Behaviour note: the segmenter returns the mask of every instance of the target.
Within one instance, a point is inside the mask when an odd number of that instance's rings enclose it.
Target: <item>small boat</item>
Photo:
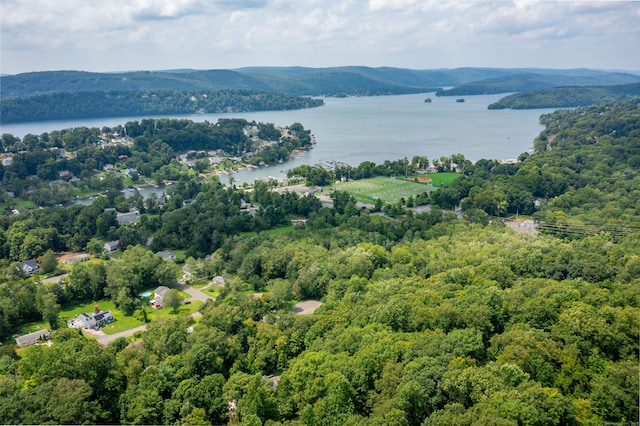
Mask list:
[[[455,100],[457,101],[455,102],[461,103],[465,102],[465,99],[464,98],[460,98]]]

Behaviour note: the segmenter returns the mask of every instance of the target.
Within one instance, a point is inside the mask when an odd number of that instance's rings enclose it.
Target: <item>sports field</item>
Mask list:
[[[375,200],[380,199],[386,203],[394,203],[398,201],[402,198],[414,197],[418,194],[431,192],[437,188],[427,184],[385,177],[376,177],[372,178],[338,183],[333,187],[337,190],[346,191],[358,199],[358,200],[373,204]]]

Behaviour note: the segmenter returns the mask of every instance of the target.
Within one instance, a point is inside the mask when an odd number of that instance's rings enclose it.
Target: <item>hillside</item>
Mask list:
[[[561,86],[581,86],[614,85],[626,84],[640,82],[640,76],[621,73],[591,73],[586,75],[578,73],[573,75],[569,74],[556,74],[525,73],[465,83],[448,90],[441,90],[436,92],[436,96],[452,96],[494,94],[514,92],[527,92]]]
[[[634,97],[640,96],[640,83],[608,86],[560,87],[551,88],[522,93],[518,93],[507,96],[488,106],[489,109],[503,109],[507,108],[514,109],[553,108],[566,108],[590,105],[608,101],[622,100]]]
[[[428,92],[447,86],[462,86],[452,91],[440,91],[442,95],[501,93],[537,89],[555,86],[620,84],[640,81],[640,77],[629,74],[590,70],[507,69],[475,68],[416,70],[386,67],[376,68],[352,66],[327,68],[281,67],[255,67],[227,70],[142,71],[117,73],[96,73],[77,71],[55,71],[26,73],[1,77],[2,98],[22,98],[58,92],[75,92],[149,90],[191,91],[196,90],[245,89],[285,92],[300,95],[322,96],[377,95]]]
[[[162,115],[279,110],[286,110],[316,107],[324,104],[323,100],[297,96],[286,93],[267,92],[250,89],[223,89],[215,91],[209,90],[187,91],[157,90],[135,90],[125,91],[52,93],[25,98],[11,99],[3,99],[0,104],[0,123],[5,123],[86,118]]]

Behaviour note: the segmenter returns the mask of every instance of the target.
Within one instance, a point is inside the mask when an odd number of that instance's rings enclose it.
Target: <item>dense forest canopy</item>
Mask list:
[[[630,84],[607,86],[563,87],[557,87],[510,95],[500,99],[499,101],[489,105],[488,109],[503,109],[507,108],[516,109],[549,108],[567,108],[590,105],[610,101],[623,100],[640,96],[640,83]]]
[[[84,118],[160,115],[194,114],[200,113],[242,112],[299,109],[317,107],[324,104],[323,100],[283,93],[258,91],[251,89],[229,89],[216,91],[184,91],[150,90],[93,92],[61,92],[34,96],[27,98],[1,99],[0,123],[6,123]]]
[[[621,73],[612,73],[604,75],[570,75],[527,73],[505,76],[466,83],[450,89],[437,91],[435,96],[451,96],[474,95],[537,91],[554,87],[571,86],[577,89],[581,87],[631,84],[640,82],[640,76]],[[552,104],[548,107],[561,107],[562,105]],[[605,101],[601,98],[600,102]]]
[[[251,191],[183,174],[171,188],[166,205],[142,202],[143,219],[135,226],[120,225],[109,208],[116,197],[100,197],[90,206],[39,208],[13,217],[1,216],[0,334],[7,336],[26,321],[44,320],[57,327],[50,346],[40,345],[18,352],[8,340],[0,349],[0,422],[8,424],[80,423],[303,425],[558,425],[624,423],[638,420],[640,293],[640,106],[636,99],[550,113],[541,118],[546,127],[534,143],[534,153],[521,155],[518,163],[504,164],[494,160],[466,161],[461,154],[430,161],[443,169],[458,169],[460,178],[428,195],[432,210],[418,214],[410,210],[396,218],[374,215],[355,207],[355,197],[335,192],[332,206],[324,206],[315,196],[272,191],[275,182],[257,182]],[[110,300],[123,311],[144,317],[136,298],[141,289],[169,283],[180,271],[178,265],[152,254],[159,249],[186,249],[185,267],[199,268],[207,281],[221,274],[228,283],[200,309],[201,319],[175,314],[152,320],[145,332],[104,346],[56,322],[61,307],[81,301]],[[53,251],[71,248],[98,252],[96,259],[74,266],[66,282],[44,284],[17,271],[15,261],[38,255],[51,261]],[[526,212],[542,232],[515,233],[498,218]],[[146,136],[150,145],[163,135],[162,123],[149,122],[127,129]],[[100,253],[103,241],[116,237],[125,244],[116,260]],[[310,299],[324,302],[312,315],[295,314],[291,308],[297,301]],[[293,218],[305,220],[287,233],[271,234],[264,231],[290,223]],[[401,160],[384,165],[407,169],[407,165],[429,163],[424,156],[411,161]],[[242,211],[248,204],[258,207],[254,215]],[[375,163],[358,166],[375,174]],[[461,218],[450,209],[462,203]]]

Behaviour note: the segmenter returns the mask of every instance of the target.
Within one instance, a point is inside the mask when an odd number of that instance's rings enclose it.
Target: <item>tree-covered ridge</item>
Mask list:
[[[262,92],[251,89],[227,89],[216,91],[184,91],[148,90],[109,92],[61,92],[24,98],[9,99],[3,98],[1,102],[0,123],[106,117],[207,113],[238,112],[299,109],[321,106],[324,102],[320,99],[296,96],[284,93]]]
[[[511,75],[466,83],[460,85],[451,89],[437,91],[435,96],[452,96],[494,94],[514,92],[523,92],[536,91],[549,88],[563,86],[593,86],[616,85],[636,83],[640,81],[640,76],[629,74],[617,73],[613,73],[601,75],[588,75],[584,76],[578,75],[556,74],[523,73],[521,74]],[[560,107],[560,105],[551,105],[551,107]]]
[[[485,81],[487,86],[514,84],[520,87],[522,81],[533,80],[544,82],[544,87],[566,85],[599,85],[637,82],[639,78],[631,74],[585,69],[562,70],[554,69],[512,69],[478,68],[434,69],[417,70],[386,67],[374,68],[359,66],[322,68],[290,67],[252,67],[233,70],[183,70],[179,72],[163,71],[145,71],[114,73],[99,73],[76,71],[54,71],[27,73],[0,77],[3,98],[23,98],[60,92],[95,92],[157,90],[184,91],[215,91],[225,89],[250,89],[264,91],[285,92],[303,96],[385,95],[433,91],[444,86],[459,86],[464,84]],[[516,91],[512,88],[503,92]]]
[[[561,87],[557,87],[523,93],[519,93],[507,96],[488,106],[489,109],[503,109],[507,108],[514,109],[551,108],[568,108],[591,105],[611,101],[618,101],[640,96],[640,83],[630,84],[608,86]]]

